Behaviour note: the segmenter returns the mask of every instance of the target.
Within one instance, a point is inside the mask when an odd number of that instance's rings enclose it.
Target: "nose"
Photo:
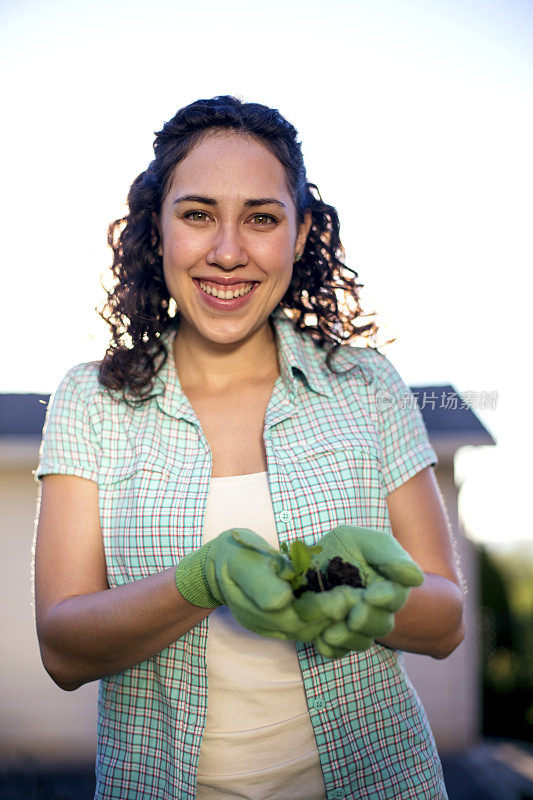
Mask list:
[[[230,224],[222,224],[217,230],[215,234],[208,253],[206,259],[209,264],[216,265],[226,270],[230,270],[240,266],[244,266],[248,264],[249,258],[246,250],[243,245],[237,226]]]

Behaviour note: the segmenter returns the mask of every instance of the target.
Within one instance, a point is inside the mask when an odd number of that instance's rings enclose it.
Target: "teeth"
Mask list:
[[[252,283],[245,285],[238,289],[234,290],[224,289],[225,288],[218,289],[200,281],[200,285],[203,291],[210,295],[227,300],[242,296],[248,293],[253,287]]]

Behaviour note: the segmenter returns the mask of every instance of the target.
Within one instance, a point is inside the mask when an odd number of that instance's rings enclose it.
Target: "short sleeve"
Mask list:
[[[98,477],[99,454],[101,450],[92,417],[90,393],[87,389],[87,378],[91,365],[82,365],[69,371],[53,396],[49,404],[44,427],[40,453],[40,461],[35,474],[37,478],[50,474],[62,474],[73,475],[96,481]]]
[[[439,462],[430,441],[422,416],[414,395],[404,382],[390,361],[384,356],[380,356],[380,365],[379,378],[376,382],[376,400],[381,426],[383,469],[383,481],[388,494],[428,466],[434,466]]]

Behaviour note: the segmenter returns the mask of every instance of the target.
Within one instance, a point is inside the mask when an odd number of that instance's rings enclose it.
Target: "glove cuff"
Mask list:
[[[208,543],[197,550],[187,554],[179,561],[175,571],[175,583],[180,594],[190,603],[201,608],[214,608],[223,604],[213,596],[206,580],[205,571],[205,564],[210,543]]]

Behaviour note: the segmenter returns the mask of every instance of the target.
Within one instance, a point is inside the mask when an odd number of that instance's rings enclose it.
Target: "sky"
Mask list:
[[[458,391],[497,392],[496,407],[473,409],[497,441],[497,447],[463,448],[456,459],[463,522],[471,538],[501,546],[533,537],[527,499],[533,441],[528,413],[531,403],[529,336],[533,282],[531,230],[533,191],[533,2],[508,0],[360,0],[238,2],[102,1],[0,2],[0,66],[4,77],[0,139],[3,166],[0,205],[3,234],[4,340],[0,392],[52,392],[71,365],[103,356],[108,332],[94,309],[103,303],[102,281],[111,260],[105,237],[109,222],[125,213],[125,199],[132,180],[151,161],[153,134],[177,109],[198,98],[229,94],[278,108],[299,129],[309,179],[319,186],[323,199],[338,209],[348,264],[358,269],[365,309],[377,312],[382,341],[396,340],[383,349],[409,385],[452,384]]]

